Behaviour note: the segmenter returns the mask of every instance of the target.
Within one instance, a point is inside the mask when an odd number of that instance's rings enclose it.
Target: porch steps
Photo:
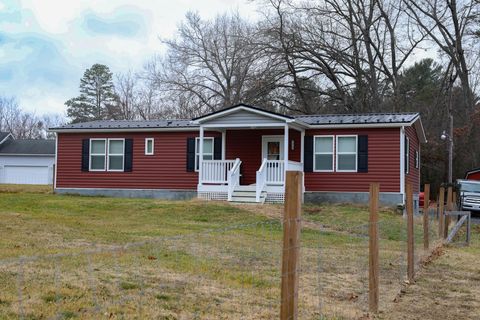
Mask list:
[[[232,195],[232,199],[231,202],[240,203],[257,203],[256,200],[256,186],[254,185],[249,185],[247,186],[237,186],[234,191]],[[258,203],[264,203],[267,196],[267,192],[265,191],[264,190],[260,196],[260,202]]]

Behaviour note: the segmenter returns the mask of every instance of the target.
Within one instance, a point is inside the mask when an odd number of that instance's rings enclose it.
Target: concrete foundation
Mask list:
[[[79,188],[57,188],[54,193],[61,194],[71,194],[87,196],[106,196],[110,197],[133,198],[155,198],[169,200],[188,200],[197,197],[197,192],[192,190],[175,190],[153,189],[123,189]]]
[[[304,203],[351,203],[368,204],[369,200],[369,192],[305,192],[304,197]],[[396,206],[403,203],[403,198],[402,194],[398,193],[380,193],[379,198],[380,204],[384,206]]]
[[[178,190],[156,189],[123,189],[79,188],[57,188],[54,193],[61,194],[71,194],[87,196],[103,196],[125,198],[153,198],[171,200],[189,200],[197,197],[197,190]],[[369,192],[304,192],[304,203],[349,203],[368,204],[369,200]],[[380,193],[380,205],[396,207],[398,205],[403,203],[403,196],[399,193]],[[418,194],[414,194],[414,206],[415,212],[418,212]]]

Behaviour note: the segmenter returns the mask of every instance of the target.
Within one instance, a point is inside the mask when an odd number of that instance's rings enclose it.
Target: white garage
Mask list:
[[[50,176],[49,172],[50,170],[48,166],[25,166],[9,165],[4,167],[4,183],[9,184],[50,184],[51,182],[49,178]]]
[[[0,143],[0,183],[5,184],[53,184],[55,153],[55,140],[14,140],[11,136]]]

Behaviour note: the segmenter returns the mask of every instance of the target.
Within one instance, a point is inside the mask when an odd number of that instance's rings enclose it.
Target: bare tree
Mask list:
[[[14,97],[4,97],[0,96],[0,131],[11,133],[16,139],[38,139],[51,138],[52,134],[47,131],[49,127],[60,125],[66,122],[65,117],[58,114],[51,114],[40,117],[33,113],[26,112],[21,109],[17,101]]]
[[[380,110],[385,97],[391,94],[395,96],[399,72],[414,50],[423,39],[423,35],[415,36],[410,20],[404,13],[404,8],[394,1],[384,0],[327,0],[323,2],[297,2],[278,0],[269,0],[275,14],[265,17],[269,24],[270,40],[265,42],[269,49],[279,52],[290,74],[291,81],[300,99],[301,106],[296,106],[303,112],[318,112],[319,100],[335,107],[335,111],[346,111],[355,112]],[[316,90],[317,95],[326,99],[315,99],[310,102],[307,98]],[[316,84],[306,86],[305,83]],[[301,81],[308,78],[308,82]]]
[[[120,113],[120,117],[125,120],[131,120],[136,118],[136,114],[138,102],[139,99],[137,90],[138,84],[138,77],[130,70],[124,73],[116,74],[115,79],[114,85],[115,95],[115,99]]]
[[[209,111],[213,111],[242,102],[253,103],[263,99],[269,86],[266,86],[268,75],[272,68],[272,61],[262,56],[262,50],[253,44],[255,27],[241,18],[238,13],[220,15],[212,20],[202,20],[197,13],[188,13],[185,21],[180,25],[177,38],[163,41],[167,48],[167,55],[159,60],[158,58],[150,78],[155,78],[159,91],[168,92],[177,102],[183,104],[183,110],[188,109],[188,114],[197,115]]]
[[[466,103],[473,109],[475,98],[470,83],[470,67],[468,61],[468,56],[478,56],[478,47],[473,39],[470,28],[475,21],[475,16],[478,15],[478,2],[470,0],[461,0],[457,2],[456,0],[424,0],[420,1],[408,0],[404,0],[409,15],[414,19],[419,28],[440,50],[447,58],[453,66],[460,81]]]

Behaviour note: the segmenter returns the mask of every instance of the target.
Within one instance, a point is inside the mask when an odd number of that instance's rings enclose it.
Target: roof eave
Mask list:
[[[84,132],[88,133],[97,132],[101,133],[106,132],[159,132],[166,131],[164,132],[179,131],[198,131],[200,127],[194,126],[189,127],[184,127],[162,128],[156,128],[152,127],[146,128],[49,128],[48,131],[58,133],[80,133]]]
[[[0,156],[39,156],[46,157],[46,156],[50,157],[54,157],[55,155],[55,153],[40,154],[26,153],[0,153]]]
[[[409,125],[409,123],[403,122],[390,122],[386,123],[384,122],[380,122],[378,123],[346,123],[324,124],[311,124],[310,123],[309,128],[314,129],[318,129],[322,128],[324,129],[345,128],[389,128],[393,127],[395,128]]]
[[[420,115],[418,114],[415,119],[411,121],[411,125],[415,127],[419,141],[421,142],[419,143],[427,143],[428,141],[426,137],[426,135],[421,119]]]

